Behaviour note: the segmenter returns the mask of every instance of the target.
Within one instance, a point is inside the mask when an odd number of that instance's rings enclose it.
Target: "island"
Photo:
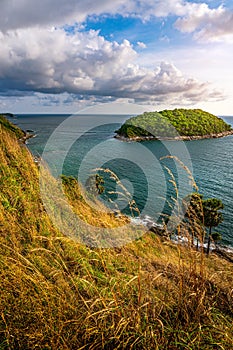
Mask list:
[[[115,138],[125,141],[163,140],[192,140],[210,138],[219,138],[233,134],[233,128],[222,119],[214,115],[200,109],[175,109],[173,110],[165,110],[157,112],[145,112],[142,114],[128,119],[116,132]]]

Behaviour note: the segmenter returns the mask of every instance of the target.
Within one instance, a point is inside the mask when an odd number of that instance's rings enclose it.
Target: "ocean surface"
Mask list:
[[[105,179],[106,193],[112,191],[110,204],[118,207],[127,213],[131,210],[132,216],[137,214],[127,206],[129,199],[134,200],[142,215],[149,217],[156,222],[161,222],[161,213],[172,215],[177,210],[172,199],[178,191],[181,198],[188,194],[192,191],[192,180],[187,170],[179,162],[170,156],[176,156],[190,170],[201,193],[207,198],[216,197],[221,199],[224,204],[224,221],[215,229],[222,234],[222,243],[229,246],[233,246],[233,156],[233,136],[217,139],[198,140],[182,142],[178,141],[146,141],[142,143],[128,142],[123,142],[114,138],[114,132],[130,116],[126,115],[79,115],[70,118],[66,115],[19,115],[12,121],[23,129],[33,131],[35,136],[28,141],[28,146],[33,154],[39,156],[43,155],[50,166],[53,173],[58,176],[62,173],[68,175],[76,176],[85,185],[89,176],[96,173],[96,168],[110,169],[119,177],[126,190],[110,179],[108,174],[102,173]],[[233,126],[233,117],[222,117],[225,121]],[[109,203],[105,194],[102,199],[105,203]],[[173,180],[177,180],[175,189]],[[124,195],[118,194],[123,191]]]

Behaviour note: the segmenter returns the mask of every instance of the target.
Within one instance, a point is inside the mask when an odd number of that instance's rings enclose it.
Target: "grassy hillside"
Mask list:
[[[19,139],[25,136],[25,132],[20,129],[20,128],[13,124],[8,121],[4,116],[0,114],[0,126],[3,127],[8,131],[14,135]]]
[[[0,118],[0,309],[0,349],[42,349],[63,350],[84,349],[193,349],[233,349],[233,304],[232,299],[233,265],[211,253],[209,259],[202,253],[166,241],[162,242],[155,234],[148,233],[136,241],[121,248],[109,249],[93,249],[75,242],[64,236],[53,226],[44,208],[40,198],[38,168],[26,147],[18,142],[18,136]],[[116,225],[116,219],[109,214],[101,217],[91,209],[82,196],[78,183],[73,179],[69,179],[63,183],[66,194],[75,212],[94,224],[99,226]]]
[[[231,126],[226,123],[220,118],[199,109],[176,109],[174,110],[165,110],[158,112],[145,112],[144,114],[131,118],[125,122],[117,132],[117,134],[129,138],[145,136],[166,137],[174,137],[178,135],[183,136],[201,136],[221,133],[226,132],[231,130]]]

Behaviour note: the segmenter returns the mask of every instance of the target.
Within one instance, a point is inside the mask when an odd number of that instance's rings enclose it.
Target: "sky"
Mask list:
[[[72,113],[101,104],[110,106],[108,111],[124,112],[120,106],[127,106],[127,111],[156,110],[180,108],[201,108],[218,115],[233,115],[233,67],[232,63],[233,41],[233,1],[205,0],[188,1],[184,0],[113,0],[0,0],[0,112],[25,113]]]

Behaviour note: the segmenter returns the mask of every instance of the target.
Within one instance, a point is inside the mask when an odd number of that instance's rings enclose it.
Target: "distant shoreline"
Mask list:
[[[115,138],[122,141],[128,142],[135,141],[133,142],[148,141],[159,140],[163,141],[167,140],[168,141],[188,141],[205,139],[218,138],[224,137],[228,136],[233,135],[233,128],[232,130],[219,133],[215,134],[200,135],[186,136],[181,136],[181,135],[173,137],[166,137],[160,136],[162,137],[148,136],[136,136],[131,138],[123,136],[118,134],[113,137]]]

